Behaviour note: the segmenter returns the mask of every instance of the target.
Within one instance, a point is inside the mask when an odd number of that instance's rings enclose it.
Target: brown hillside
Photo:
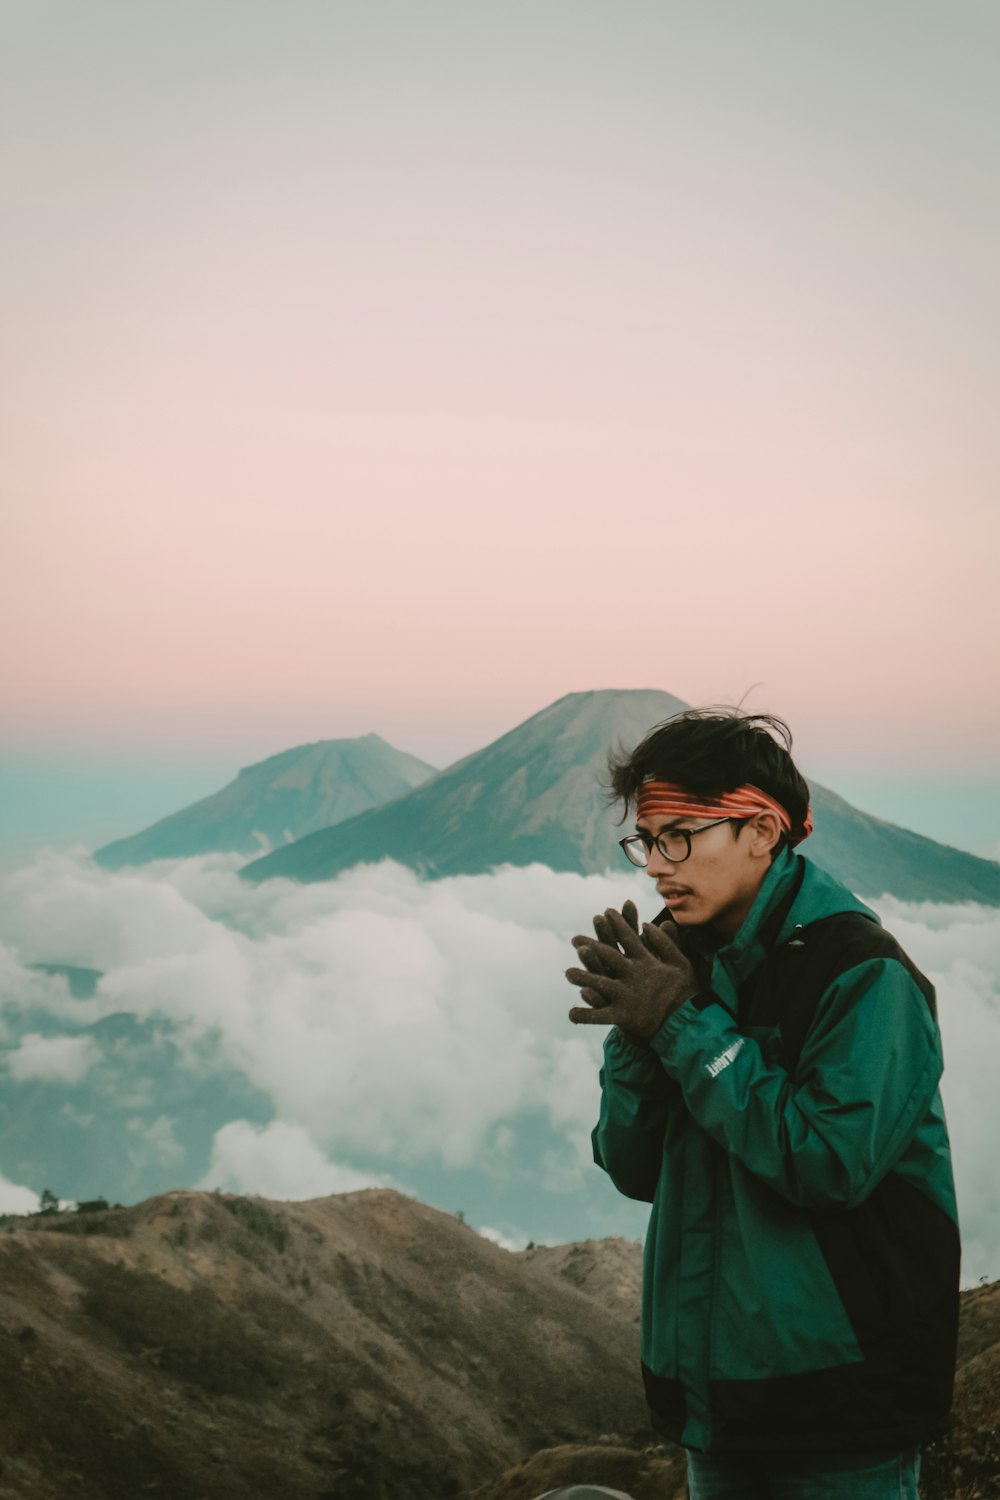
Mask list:
[[[559,1278],[494,1245],[457,1220],[391,1191],[368,1191],[295,1204],[194,1193],[167,1194],[130,1209],[16,1220],[0,1236],[0,1496],[29,1500],[131,1500],[143,1494],[187,1500],[436,1500],[460,1494],[554,1442],[580,1442],[611,1428],[631,1434],[644,1425],[635,1325]]]
[[[1000,1281],[962,1293],[957,1375],[952,1428],[947,1439],[924,1450],[920,1488],[922,1500],[1000,1500]],[[659,1446],[640,1436],[628,1441],[612,1433],[595,1444],[550,1446],[476,1490],[471,1500],[533,1500],[556,1487],[592,1483],[620,1491],[636,1500],[686,1500],[683,1453],[673,1445]],[[575,1265],[576,1274],[598,1278],[605,1272],[601,1264],[604,1246],[623,1242],[603,1241],[555,1248],[546,1252],[549,1267],[565,1276],[566,1264]]]
[[[621,1316],[628,1322],[638,1324],[640,1312],[642,1271],[642,1245],[616,1237],[555,1246],[538,1246],[520,1253],[526,1264],[537,1274],[551,1278],[555,1276]]]
[[[475,1494],[476,1500],[528,1500],[569,1483],[602,1483],[641,1500],[681,1500],[684,1455],[652,1443],[638,1373],[638,1309],[642,1247],[618,1239],[506,1253],[457,1220],[393,1192],[379,1189],[290,1205],[198,1192],[169,1194],[129,1209],[8,1221],[0,1233],[0,1500],[130,1500],[143,1495],[173,1500],[437,1500]],[[950,1439],[925,1454],[924,1500],[994,1500],[1000,1492],[1000,1282],[964,1294],[954,1430]]]

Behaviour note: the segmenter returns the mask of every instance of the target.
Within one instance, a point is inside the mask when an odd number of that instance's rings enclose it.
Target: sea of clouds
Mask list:
[[[8,1015],[46,1017],[38,1029],[0,1029],[0,1062],[11,1086],[24,1082],[78,1084],[100,1060],[99,1045],[73,1028],[121,1012],[165,1021],[199,1068],[208,1052],[240,1072],[272,1101],[275,1119],[267,1126],[236,1118],[215,1133],[209,1170],[197,1185],[302,1199],[383,1182],[406,1187],[419,1163],[462,1169],[502,1158],[521,1119],[542,1114],[567,1150],[538,1164],[539,1172],[563,1177],[593,1173],[589,1135],[595,1117],[600,1031],[570,1028],[565,1015],[575,996],[561,976],[573,957],[568,938],[589,928],[591,914],[633,895],[645,917],[655,914],[657,899],[641,875],[576,876],[537,866],[429,882],[391,861],[355,869],[332,881],[301,886],[280,879],[253,886],[238,879],[239,857],[215,855],[114,873],[101,870],[81,851],[72,855],[47,853],[0,881],[0,998]],[[974,905],[942,906],[885,899],[874,903],[886,924],[937,987],[947,1066],[943,1091],[952,1136],[963,1233],[965,1284],[1000,1274],[1000,1184],[994,1162],[1000,1110],[994,1076],[1000,1041],[1000,911]],[[102,977],[91,999],[71,999],[65,981],[30,966],[57,962],[100,970]],[[37,1187],[0,1179],[0,1210],[22,1212],[37,1205]]]

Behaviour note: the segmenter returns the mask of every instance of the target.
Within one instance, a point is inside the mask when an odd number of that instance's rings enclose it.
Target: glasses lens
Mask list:
[[[636,866],[645,867],[648,862],[648,850],[641,836],[635,835],[621,841],[621,846],[629,860]]]
[[[687,858],[690,851],[690,844],[686,834],[680,831],[672,830],[667,830],[659,834],[657,841],[659,848],[666,858],[674,862],[681,862]]]

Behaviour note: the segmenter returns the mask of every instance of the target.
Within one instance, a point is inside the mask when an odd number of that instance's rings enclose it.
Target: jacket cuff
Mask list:
[[[650,1042],[623,1030],[620,1026],[615,1026],[606,1035],[605,1050],[617,1051],[626,1057],[639,1058],[648,1058],[651,1050]]]
[[[673,1050],[675,1040],[694,1017],[711,1005],[722,1003],[709,991],[696,993],[687,999],[669,1015],[649,1041],[649,1047],[662,1058],[669,1057]]]

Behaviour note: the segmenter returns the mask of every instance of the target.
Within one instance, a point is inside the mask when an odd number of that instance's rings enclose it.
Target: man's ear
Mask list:
[[[763,811],[754,815],[748,824],[751,852],[758,856],[769,856],[781,837],[782,831],[781,824],[777,814],[770,811]]]

